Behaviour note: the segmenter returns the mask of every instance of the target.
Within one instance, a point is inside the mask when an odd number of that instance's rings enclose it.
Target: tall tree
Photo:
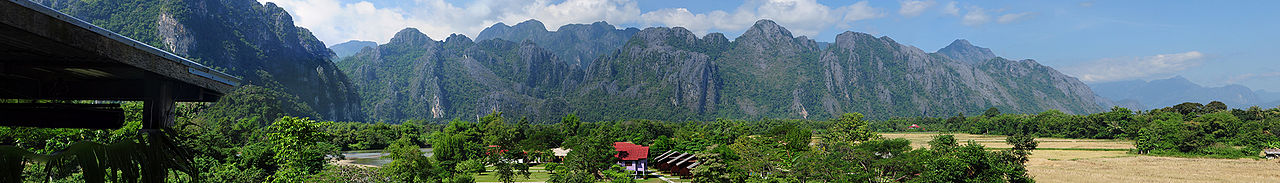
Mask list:
[[[879,136],[869,129],[867,121],[863,120],[862,121],[863,115],[859,113],[846,113],[834,120],[832,125],[828,131],[828,140],[832,142],[859,142],[866,141],[873,138],[877,138]]]
[[[983,116],[988,117],[994,117],[1000,115],[1001,113],[998,108],[994,107],[992,107],[988,109],[983,113]]]
[[[391,159],[392,161],[381,168],[382,173],[395,180],[402,182],[434,182],[439,181],[435,168],[428,157],[424,156],[422,151],[412,141],[408,136],[403,136],[390,145],[386,150],[389,154],[383,157],[385,159]]]
[[[269,128],[269,132],[266,136],[272,143],[275,155],[274,160],[279,164],[279,168],[271,178],[272,182],[297,182],[306,176],[319,173],[326,166],[325,155],[337,155],[337,147],[326,143],[328,136],[323,130],[322,126],[328,126],[329,122],[317,122],[304,118],[287,116],[277,119]]]

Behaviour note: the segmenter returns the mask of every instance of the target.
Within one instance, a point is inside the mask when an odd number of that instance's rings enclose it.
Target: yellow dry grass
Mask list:
[[[1063,149],[1061,148],[1086,149],[1131,149],[1134,147],[1132,141],[1093,139],[1074,139],[1052,138],[1037,138],[1036,140],[1040,142],[1037,148]],[[962,145],[971,140],[990,148],[1011,148],[1011,146],[1005,143],[1005,136],[993,135],[985,135],[963,134],[953,134],[957,140]],[[884,133],[880,135],[887,139],[900,138],[904,138],[912,141],[912,146],[916,148],[927,147],[927,142],[933,139],[934,136],[941,135],[938,133]]]
[[[1110,158],[1097,158],[1073,160],[1053,160],[1034,158],[1027,164],[1028,173],[1032,175],[1037,182],[1275,182],[1280,181],[1280,162],[1273,160],[1234,159],[1207,159],[1140,156]]]
[[[1040,148],[1070,149],[1072,150],[1036,150],[1027,164],[1028,173],[1038,182],[1280,182],[1280,160],[1181,158],[1142,156],[1114,150],[1134,148],[1131,141],[1113,140],[1038,138]],[[952,134],[962,143],[972,140],[987,147],[998,148],[1009,148],[1004,142],[1005,136],[962,134]],[[881,135],[886,138],[905,138],[912,141],[912,147],[927,147],[927,142],[938,133],[887,133]],[[1110,149],[1113,151],[1081,150],[1076,149]]]

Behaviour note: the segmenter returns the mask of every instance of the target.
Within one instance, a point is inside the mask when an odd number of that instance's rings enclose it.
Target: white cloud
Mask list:
[[[958,3],[953,1],[954,2],[949,2],[942,10],[943,13],[946,14],[952,15],[959,16],[960,9],[958,7]]]
[[[684,27],[700,35],[707,34],[711,29],[726,30],[734,30],[745,29],[755,21],[751,18],[736,18],[736,16],[723,11],[714,11],[704,14],[694,14],[684,8],[669,8],[644,13],[640,18],[646,25],[664,25]]]
[[[962,24],[969,26],[975,26],[984,24],[990,21],[990,16],[986,14],[985,10],[983,8],[975,6],[970,6],[967,13],[962,17]]]
[[[355,2],[336,0],[258,0],[262,2],[273,2],[290,12],[298,26],[309,28],[321,40],[331,45],[354,39],[374,41],[384,43],[400,30],[407,27],[416,28],[434,39],[441,40],[452,34],[462,34],[473,37],[485,28],[499,22],[511,25],[531,19],[538,19],[549,29],[554,30],[566,24],[585,24],[600,21],[606,21],[613,25],[640,24],[647,26],[680,26],[701,34],[713,31],[739,31],[747,29],[758,19],[771,19],[789,29],[797,35],[813,36],[833,26],[847,26],[854,22],[882,17],[885,13],[863,1],[846,6],[835,8],[819,3],[815,0],[749,0],[736,9],[694,13],[682,8],[670,8],[644,12],[639,9],[636,0],[538,0],[527,1],[481,0],[460,3],[453,3],[442,0],[427,0],[397,1],[394,7],[362,1]]]
[[[868,1],[862,1],[857,3],[847,6],[840,8],[840,11],[845,13],[844,22],[852,22],[882,17],[885,15],[879,9],[872,7],[868,5]]]
[[[307,1],[295,0],[265,0],[265,2],[272,2],[285,9],[294,17],[295,24],[310,29],[319,39],[331,44],[339,43],[349,39],[370,40],[385,40],[397,31],[409,25],[413,21],[407,20],[404,15],[390,9],[380,9],[368,2],[362,2],[343,4],[335,0],[311,0]]]
[[[998,23],[1005,24],[1015,22],[1026,18],[1030,16],[1032,14],[1029,12],[1025,12],[1021,13],[1013,13],[1007,14],[1000,16],[997,20]]]
[[[513,24],[530,19],[537,19],[553,30],[565,24],[605,21],[615,24],[637,22],[641,12],[633,0],[568,0],[556,3],[546,0],[512,2],[488,0],[473,1],[460,6],[441,0],[429,0],[401,1],[397,8],[381,7],[367,1],[344,3],[337,0],[258,0],[262,2],[272,2],[289,11],[295,20],[296,25],[308,28],[320,39],[328,44],[335,44],[354,39],[375,41],[384,43],[400,30],[409,27],[416,28],[434,39],[443,39],[452,34],[462,34],[474,37],[483,29],[497,22]]]
[[[1166,54],[1135,58],[1109,58],[1085,63],[1063,69],[1064,72],[1070,73],[1085,82],[1102,82],[1161,77],[1194,67],[1200,65],[1200,61],[1207,57],[1199,51],[1191,51],[1182,53]]]
[[[720,11],[712,11],[707,13],[695,14],[683,8],[668,8],[644,13],[640,18],[647,26],[673,26],[684,27],[699,34],[704,34],[713,30],[728,31],[739,31],[747,29],[759,19],[770,19],[787,28],[798,36],[814,36],[833,25],[846,26],[854,22],[858,21],[883,17],[884,13],[879,9],[869,6],[867,1],[862,1],[846,6],[833,9],[814,0],[758,0],[754,1],[748,1],[732,12]]]
[[[928,8],[934,5],[935,1],[931,0],[925,1],[908,0],[900,2],[900,8],[898,13],[906,17],[912,17],[917,16],[924,12]]]

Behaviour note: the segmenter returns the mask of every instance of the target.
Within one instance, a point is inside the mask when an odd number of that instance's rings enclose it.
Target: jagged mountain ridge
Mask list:
[[[1030,60],[1015,61],[997,57],[973,62],[955,60],[943,53],[928,53],[885,37],[875,37],[865,33],[847,32],[840,34],[833,43],[821,44],[805,37],[795,37],[786,29],[769,20],[761,20],[732,42],[719,33],[698,36],[683,28],[653,27],[638,31],[627,39],[623,45],[596,58],[586,66],[576,67],[544,48],[544,44],[554,44],[556,40],[525,39],[515,47],[517,43],[489,38],[513,32],[535,37],[553,33],[545,31],[513,31],[525,27],[539,28],[541,24],[528,21],[511,28],[501,24],[486,30],[491,37],[472,46],[447,47],[457,35],[443,42],[428,41],[419,43],[428,54],[405,54],[391,50],[403,46],[379,45],[377,51],[367,50],[338,63],[361,87],[367,109],[402,109],[407,115],[370,114],[384,120],[467,118],[495,111],[548,119],[574,112],[588,120],[641,119],[686,120],[784,118],[828,119],[847,112],[863,112],[876,119],[900,116],[950,116],[959,113],[976,114],[989,107],[999,107],[1004,112],[1033,113],[1053,109],[1071,113],[1090,113],[1104,110],[1090,88],[1078,80]],[[417,85],[407,81],[397,86],[434,86],[439,92],[408,92],[419,99],[410,100],[368,94],[372,93],[399,94],[398,90],[369,86],[385,86],[386,81],[360,75],[379,77],[435,78]],[[434,105],[436,99],[441,107],[378,107],[403,102]],[[473,57],[487,54],[516,54],[483,62]],[[409,65],[425,71],[388,71],[397,64]],[[461,97],[460,91],[469,91],[495,97]],[[441,83],[491,83],[447,86]],[[397,35],[397,40],[426,35]],[[990,50],[958,41],[975,50]],[[432,111],[432,115],[421,115],[422,111]],[[539,64],[550,67],[534,69]]]
[[[261,4],[252,0],[185,0],[179,1],[135,0],[101,1],[39,0],[37,2],[98,26],[187,58],[199,63],[242,78],[246,84],[259,85],[277,88],[297,97],[321,115],[312,117],[338,121],[360,121],[364,119],[360,114],[360,104],[353,84],[329,60],[334,54],[312,35],[307,29],[295,26],[289,13],[272,3]]]
[[[511,26],[501,23],[497,23],[481,31],[476,37],[477,41],[500,39],[516,42],[531,41],[554,53],[565,62],[583,68],[587,67],[599,56],[613,51],[625,44],[628,39],[640,29],[633,28],[618,29],[614,26],[602,21],[589,24],[572,24],[561,26],[555,31],[548,31],[540,21],[534,20],[528,20]]]
[[[940,49],[936,52],[945,56],[953,60],[962,61],[968,63],[977,63],[989,60],[997,57],[990,49],[974,46],[967,40],[963,39],[959,39],[954,41],[946,47]]]
[[[511,115],[538,118],[551,118],[540,114],[563,114],[562,107],[543,106],[562,104],[563,91],[569,91],[577,82],[571,78],[576,70],[556,57],[553,53],[528,42],[518,43],[502,40],[488,40],[475,42],[464,36],[455,34],[442,41],[436,41],[415,29],[409,28],[399,32],[386,44],[362,51],[337,63],[357,83],[365,105],[364,114],[370,116],[372,120],[397,122],[406,119],[432,119],[469,118],[495,111],[505,112]]]

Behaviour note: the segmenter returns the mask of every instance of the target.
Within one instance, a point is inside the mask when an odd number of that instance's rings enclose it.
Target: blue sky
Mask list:
[[[415,27],[437,40],[456,32],[473,38],[482,29],[498,22],[513,24],[530,19],[539,19],[551,29],[567,24],[607,21],[621,27],[676,26],[686,27],[698,33],[723,32],[732,39],[760,18],[773,19],[796,34],[808,36],[818,41],[831,42],[837,34],[846,31],[865,32],[882,36],[932,52],[957,39],[966,39],[976,45],[992,49],[997,55],[1014,59],[1033,59],[1090,83],[1139,79],[1161,79],[1180,75],[1202,85],[1213,86],[1240,84],[1255,89],[1280,91],[1280,60],[1271,55],[1280,49],[1280,18],[1280,1],[955,1],[944,0],[896,1],[775,0],[721,1],[673,0],[484,0],[470,1],[448,0],[258,0],[262,2],[273,2],[291,12],[297,25],[311,29],[320,39],[330,45],[352,40],[367,40],[384,43],[397,31],[406,27]]]

